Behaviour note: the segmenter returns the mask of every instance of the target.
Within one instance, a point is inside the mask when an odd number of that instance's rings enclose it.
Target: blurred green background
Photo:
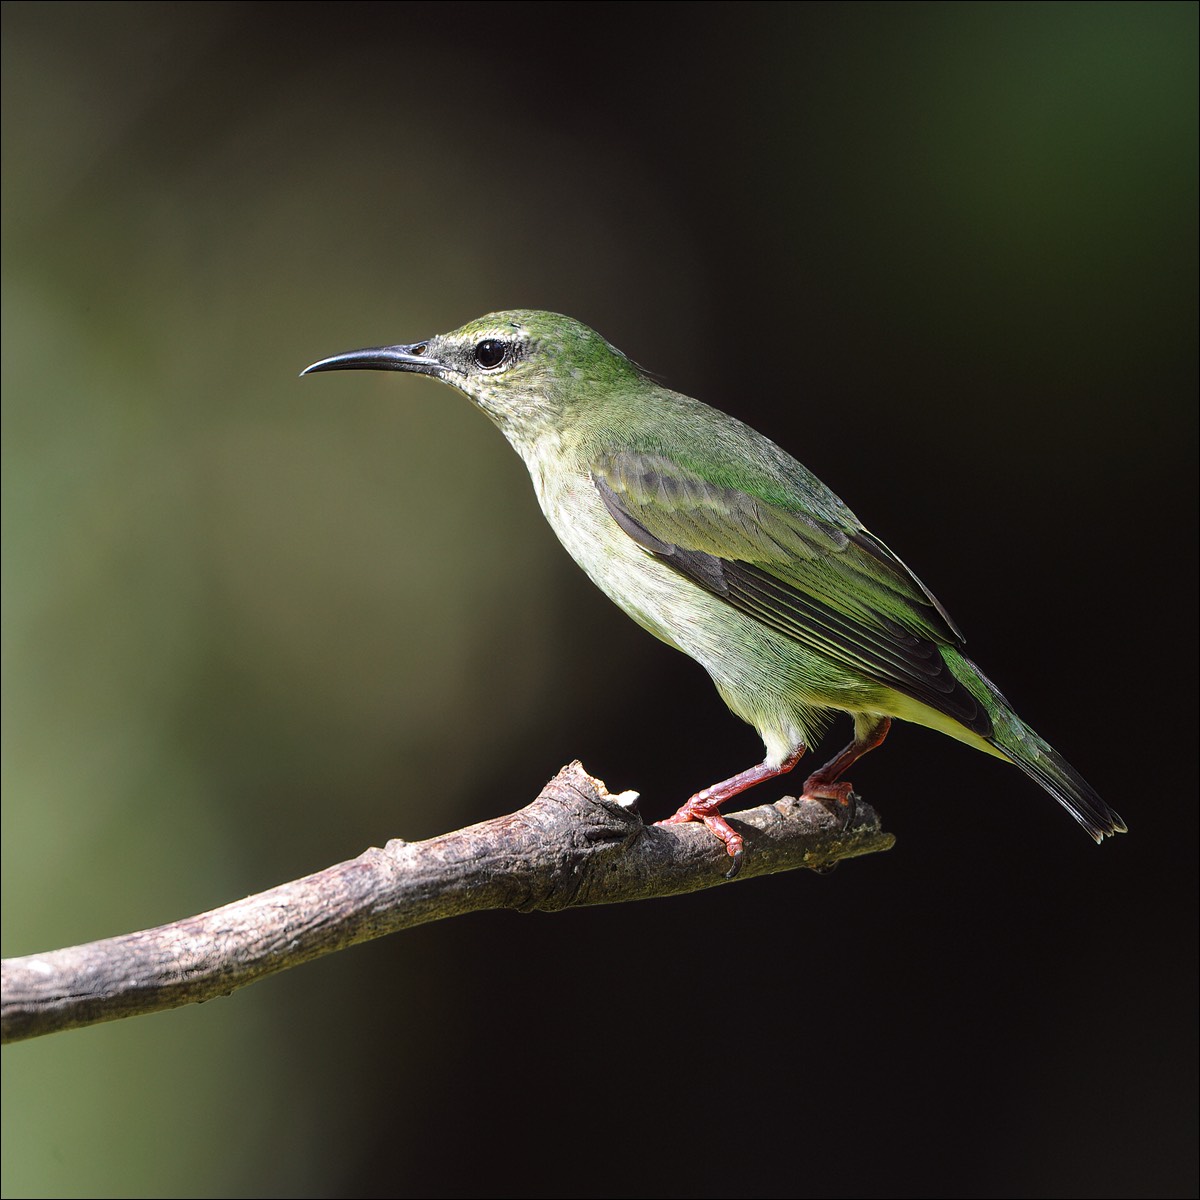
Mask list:
[[[578,316],[672,385],[748,419],[802,458],[920,573],[967,631],[973,657],[1124,815],[1133,832],[1099,850],[1020,774],[919,729],[900,729],[854,778],[900,839],[891,855],[660,903],[546,916],[492,913],[423,928],[290,972],[212,1004],[23,1043],[3,1051],[3,1195],[654,1196],[1171,1196],[1195,1194],[1195,683],[1197,11],[1195,4],[855,5],[63,4],[3,5],[3,954],[19,955],[146,927],[216,906],[400,837],[421,838],[518,807],[573,756],[660,818],[696,789],[758,761],[757,737],[728,714],[698,667],[650,639],[593,590],[552,538],[515,454],[462,397],[425,381],[366,373],[296,379],[311,360],[364,345],[415,340],[499,307],[545,307]],[[714,1019],[736,1039],[721,1050],[706,1030]]]

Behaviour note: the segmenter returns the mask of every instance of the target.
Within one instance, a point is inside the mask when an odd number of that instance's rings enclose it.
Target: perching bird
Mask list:
[[[806,779],[803,794],[850,818],[855,795],[844,774],[861,756],[883,743],[894,717],[927,726],[1019,767],[1058,800],[1096,841],[1127,828],[1082,777],[1020,718],[988,678],[962,653],[963,635],[936,598],[889,548],[869,533],[840,499],[778,445],[733,417],[662,386],[590,328],[559,314],[520,310],[496,313],[418,343],[362,349],[320,360],[303,373],[350,369],[398,370],[433,376],[459,389],[498,426],[528,467],[542,511],[562,543],[595,584],[641,626],[702,664],[730,709],[757,729],[766,747],[764,762],[695,794],[665,824],[699,820],[724,842],[737,873],[744,840],[720,815],[720,805],[745,789],[793,769],[839,709],[854,718],[854,741]]]

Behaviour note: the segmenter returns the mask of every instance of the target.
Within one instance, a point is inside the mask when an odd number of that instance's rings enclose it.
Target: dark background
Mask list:
[[[518,807],[573,756],[616,789],[637,787],[650,820],[761,756],[756,736],[728,714],[698,667],[647,637],[590,587],[551,536],[517,457],[462,397],[425,381],[367,374],[295,378],[314,358],[364,345],[415,340],[500,307],[546,307],[580,317],[673,386],[745,418],[803,459],[924,578],[967,632],[971,655],[1125,817],[1132,832],[1099,848],[1021,774],[927,731],[903,726],[853,777],[899,840],[894,850],[821,876],[792,874],[668,901],[546,916],[494,913],[442,923],[343,953],[204,1006],[24,1043],[4,1051],[4,1194],[440,1196],[1183,1196],[1196,1191],[1195,1020],[1196,6],[1180,5],[4,5],[4,672],[3,952],[23,954],[153,925],[224,903],[400,837],[421,838]]]

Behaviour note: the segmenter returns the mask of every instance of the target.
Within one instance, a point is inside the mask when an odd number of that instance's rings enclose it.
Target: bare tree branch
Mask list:
[[[357,858],[212,911],[149,930],[2,962],[0,1029],[5,1042],[212,999],[268,975],[363,941],[433,920],[489,908],[547,911],[679,894],[722,884],[729,861],[722,846],[700,824],[647,828],[635,811],[636,793],[612,796],[575,761],[554,777],[532,803],[517,812],[422,842],[390,841],[384,849],[370,848]],[[895,839],[880,830],[876,813],[861,804],[855,821],[844,831],[819,804],[788,799],[732,815],[731,821],[747,838],[747,855],[738,880],[801,867],[827,871],[841,859],[890,848]]]

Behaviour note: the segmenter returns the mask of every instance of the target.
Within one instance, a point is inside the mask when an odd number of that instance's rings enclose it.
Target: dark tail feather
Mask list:
[[[1059,801],[1098,844],[1113,834],[1126,832],[1126,827],[1120,816],[1105,803],[1096,792],[1060,754],[1027,729],[1027,735],[1014,745],[1008,743],[1014,739],[997,740],[998,746],[1028,775]]]
[[[954,674],[984,707],[991,722],[991,733],[983,735],[986,740],[1059,801],[1098,844],[1106,837],[1128,831],[1123,821],[1065,759],[1017,716],[1008,702],[991,681],[969,660],[956,650],[946,648],[941,652]]]

